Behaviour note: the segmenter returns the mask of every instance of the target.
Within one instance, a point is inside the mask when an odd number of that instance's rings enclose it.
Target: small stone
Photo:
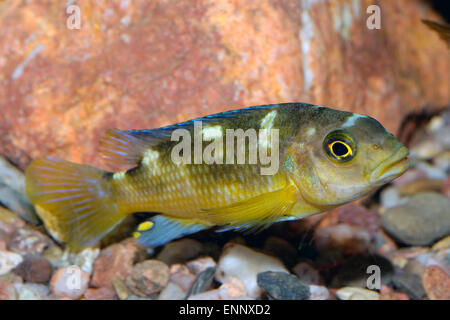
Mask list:
[[[247,299],[246,294],[246,289],[244,284],[239,278],[232,276],[227,279],[218,289],[211,290],[194,295],[188,298],[188,300],[218,300],[243,299]]]
[[[21,228],[16,231],[13,235],[11,240],[9,243],[9,249],[14,252],[24,255],[28,254],[33,255],[39,255],[47,248],[53,245],[52,241],[48,237],[37,231],[27,228]]]
[[[432,247],[432,250],[436,250],[450,248],[450,235],[449,235],[435,243]]]
[[[4,275],[8,273],[8,272],[12,270],[23,261],[23,259],[21,255],[13,252],[7,251],[0,251],[0,275]]]
[[[81,297],[84,293],[88,287],[89,279],[89,275],[84,272],[77,266],[68,266],[70,267],[61,268],[56,271],[52,277],[50,283],[50,287],[53,294],[59,297],[66,297],[72,299],[77,299]]]
[[[406,294],[412,299],[420,299],[425,296],[425,291],[421,282],[421,277],[416,274],[400,273],[392,276],[392,282],[395,288],[402,292]]]
[[[213,281],[216,269],[214,268],[216,267],[210,267],[198,274],[195,280],[192,285],[189,289],[186,296],[188,297],[208,290],[210,287]]]
[[[156,259],[162,261],[168,265],[185,262],[194,258],[199,255],[202,251],[202,244],[198,241],[187,238],[167,243],[161,251],[157,256]]]
[[[187,293],[189,289],[190,289],[196,278],[194,274],[190,272],[190,270],[185,265],[181,264],[173,264],[170,268],[170,281],[173,282],[179,286],[180,286],[185,293]]]
[[[155,293],[160,292],[167,284],[169,280],[170,275],[169,268],[166,264],[158,260],[146,260],[135,265],[131,273],[126,280],[126,284],[136,295],[141,296],[148,296]]]
[[[41,283],[47,283],[50,279],[52,272],[52,267],[49,261],[43,258],[27,255],[22,262],[15,268],[14,272],[23,278],[26,282]]]
[[[26,284],[15,284],[15,287],[18,294],[18,300],[41,300],[46,299],[50,292],[48,286],[40,284],[28,283]]]
[[[117,296],[115,292],[111,288],[107,287],[102,287],[104,288],[90,288],[86,290],[84,294],[84,298],[87,300],[117,300]]]
[[[379,293],[378,293],[374,291],[362,288],[356,287],[345,287],[338,290],[337,289],[336,296],[341,300],[379,300]]]
[[[7,209],[0,206],[0,231],[4,232],[6,235],[10,236],[14,234],[19,229],[24,227],[25,226],[25,222],[19,217],[14,213]]]
[[[422,171],[426,174],[428,178],[435,179],[444,179],[447,177],[445,172],[440,168],[421,161],[422,162],[419,162],[415,163],[416,168]]]
[[[313,284],[318,285],[323,283],[323,281],[321,276],[318,270],[317,270],[308,263],[306,262],[300,262],[292,268],[292,270],[299,278],[302,282],[309,285]]]
[[[130,289],[128,288],[123,280],[117,278],[113,278],[112,281],[113,287],[115,291],[116,294],[120,300],[126,300],[132,293]]]
[[[0,282],[0,300],[15,300],[17,299],[17,295],[14,284],[7,282]]]
[[[450,177],[448,177],[448,178],[444,180],[444,182],[442,186],[442,191],[441,189],[442,194],[448,198],[450,198]]]
[[[234,276],[238,277],[245,285],[249,296],[253,298],[259,298],[262,293],[262,289],[257,284],[257,274],[267,271],[280,271],[288,273],[288,271],[281,261],[276,258],[254,250],[242,245],[234,243],[229,243],[224,246],[222,254],[217,265],[216,278],[218,281],[224,283],[229,277]]]
[[[178,285],[173,282],[169,281],[169,282],[166,287],[162,290],[158,298],[160,300],[181,300],[185,298],[186,294]]]
[[[443,184],[443,179],[437,179],[423,178],[421,179],[410,182],[398,187],[398,191],[401,195],[406,196],[414,195],[414,194],[426,192],[440,192]]]
[[[309,285],[309,289],[310,295],[308,299],[309,300],[328,300],[330,296],[330,292],[329,291],[326,287],[322,286],[313,285]]]
[[[283,272],[277,272],[268,271],[257,274],[257,284],[265,291],[269,298],[276,300],[303,300],[309,298],[309,287],[302,282],[301,282],[299,278],[294,275]]]
[[[201,257],[190,261],[186,263],[186,265],[191,272],[196,275],[211,267],[215,268],[216,266],[216,262],[210,257]]]
[[[133,265],[138,249],[133,241],[125,241],[111,245],[101,251],[100,254],[94,264],[92,276],[91,285],[95,287],[106,287],[113,288],[112,279],[117,278],[122,280],[126,279],[133,269]]]
[[[408,201],[408,197],[401,197],[399,192],[397,188],[395,187],[387,187],[381,191],[380,196],[380,202],[384,209],[385,208],[391,208],[404,204]]]
[[[326,254],[332,252],[330,253],[340,252],[345,255],[354,255],[360,253],[367,252],[371,246],[372,237],[369,231],[361,227],[348,225],[349,224],[339,223],[341,224],[320,227],[315,230],[314,237],[315,243],[318,250]]]
[[[425,271],[423,275],[422,280],[423,286],[429,299],[434,300],[450,300],[450,278],[447,273],[437,266],[429,266]]]
[[[3,275],[0,275],[0,282],[7,282],[15,284],[16,283],[23,283],[23,279],[19,276],[11,271]]]
[[[406,294],[394,291],[393,289],[385,285],[382,285],[380,289],[380,297],[379,295],[380,300],[410,300],[408,296]]]
[[[386,255],[396,250],[397,250],[397,246],[394,240],[385,232],[381,229],[379,229],[375,237],[375,242],[376,252],[381,255]]]
[[[412,245],[429,245],[434,241],[450,233],[450,201],[439,193],[420,193],[412,196],[406,204],[388,209],[382,213],[382,223],[385,230],[386,230],[401,242]]]

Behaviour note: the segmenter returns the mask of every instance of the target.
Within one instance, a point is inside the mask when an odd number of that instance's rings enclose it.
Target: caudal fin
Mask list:
[[[79,249],[93,245],[97,242],[125,218],[126,214],[121,213],[114,202],[112,193],[106,177],[106,172],[89,166],[77,164],[53,158],[48,157],[34,160],[26,170],[26,190],[30,199],[35,205],[49,232],[58,240],[67,243],[70,248]]]

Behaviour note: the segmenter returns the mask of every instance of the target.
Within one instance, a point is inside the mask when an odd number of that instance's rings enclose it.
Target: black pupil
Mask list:
[[[335,142],[332,147],[333,153],[337,156],[343,156],[348,153],[348,149],[346,145],[340,142]]]

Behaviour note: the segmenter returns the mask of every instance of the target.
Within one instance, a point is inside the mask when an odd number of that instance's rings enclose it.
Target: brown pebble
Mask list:
[[[94,265],[91,283],[92,287],[106,287],[113,288],[112,278],[119,278],[117,279],[125,280],[132,270],[134,262],[138,249],[133,241],[123,241],[123,242],[114,244],[102,250]]]
[[[162,290],[167,284],[169,280],[170,273],[169,268],[166,264],[158,260],[146,260],[135,265],[131,273],[126,280],[126,284],[136,295],[143,296],[148,296],[152,294],[156,293]]]
[[[107,287],[103,287],[103,288],[88,288],[84,294],[84,298],[87,300],[117,300],[118,298],[115,292],[111,288]]]
[[[26,255],[23,262],[15,268],[14,272],[21,277],[26,281],[34,283],[40,283],[44,284],[49,281],[52,273],[52,267],[49,261],[43,258],[39,257],[32,256]]]
[[[445,271],[443,271],[440,267],[436,266],[428,266],[425,271],[422,278],[422,282],[426,292],[427,296],[432,300],[450,300],[450,278]]]
[[[17,294],[15,289],[14,284],[7,282],[0,282],[0,300],[16,300],[17,298]]]

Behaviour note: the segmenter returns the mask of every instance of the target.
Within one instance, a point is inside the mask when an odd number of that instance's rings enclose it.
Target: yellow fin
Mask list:
[[[115,227],[127,215],[120,213],[113,201],[107,180],[105,176],[105,171],[84,165],[80,165],[49,157],[34,160],[28,167],[26,171],[26,191],[31,201],[36,207],[48,230],[58,240],[67,243],[72,249],[80,249],[94,244]]]
[[[202,214],[206,215],[206,220],[215,224],[226,226],[221,231],[236,229],[244,230],[259,231],[268,227],[276,221],[287,219],[292,208],[296,202],[295,193],[296,189],[292,184],[282,189],[262,195],[224,207],[215,208],[202,210]]]

